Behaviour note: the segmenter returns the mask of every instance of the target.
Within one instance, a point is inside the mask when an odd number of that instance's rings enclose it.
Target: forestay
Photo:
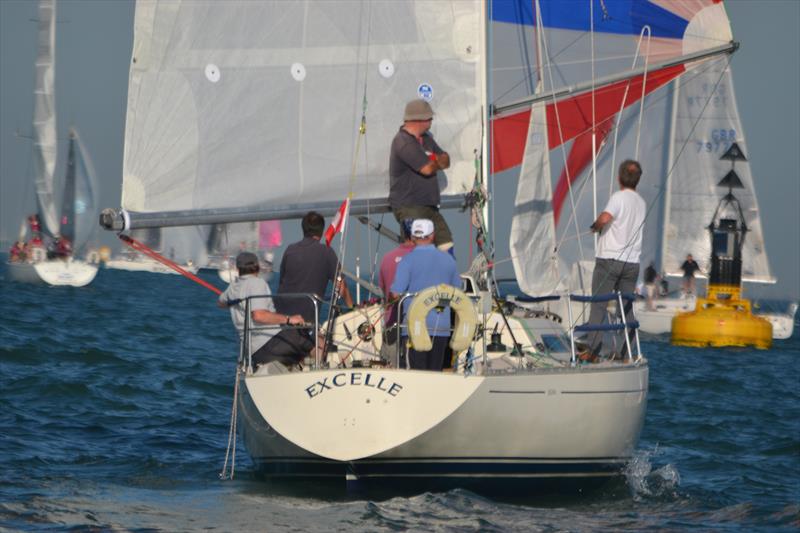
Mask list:
[[[130,73],[125,140],[122,204],[125,209],[136,212],[240,208],[269,208],[340,201],[352,192],[354,199],[379,199],[388,196],[388,149],[401,122],[404,103],[418,97],[430,99],[436,114],[432,130],[439,144],[448,150],[454,163],[448,172],[444,194],[466,193],[474,180],[474,151],[481,147],[481,80],[480,3],[476,1],[258,1],[197,2],[169,0],[137,3],[134,44]],[[366,135],[354,162],[366,92]]]

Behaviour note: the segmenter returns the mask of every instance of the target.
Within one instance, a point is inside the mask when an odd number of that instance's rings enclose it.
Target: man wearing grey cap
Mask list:
[[[267,296],[272,294],[266,281],[258,276],[259,270],[259,262],[257,256],[250,252],[241,252],[236,259],[236,265],[239,275],[219,297],[218,306],[224,308],[229,306],[232,321],[239,334],[240,341],[244,340],[245,308],[247,298],[258,296]],[[254,368],[274,360],[265,348],[268,341],[272,339],[278,329],[265,329],[258,326],[271,325],[302,325],[306,322],[300,314],[288,315],[277,313],[271,298],[251,298],[250,303],[251,315],[251,323],[254,327],[250,334],[250,351]],[[303,354],[297,354],[296,359],[278,361],[286,364],[291,364],[302,358]]]
[[[439,211],[440,197],[440,189],[438,171],[450,168],[450,157],[435,141],[429,132],[434,114],[430,105],[427,101],[419,99],[407,103],[404,114],[404,123],[394,138],[391,146],[389,167],[390,175],[389,203],[399,224],[405,219],[427,219],[433,221],[435,228],[435,244],[440,250],[447,251],[453,247],[451,231]]]

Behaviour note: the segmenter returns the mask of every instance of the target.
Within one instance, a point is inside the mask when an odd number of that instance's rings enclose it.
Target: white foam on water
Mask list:
[[[671,464],[667,464],[654,470],[651,459],[661,454],[657,446],[652,450],[637,450],[624,471],[628,486],[631,490],[634,500],[639,501],[644,499],[674,496],[677,488],[680,484],[680,475],[677,468]]]

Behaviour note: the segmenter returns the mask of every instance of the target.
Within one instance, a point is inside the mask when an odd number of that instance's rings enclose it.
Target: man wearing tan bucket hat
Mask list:
[[[428,219],[434,222],[435,230],[435,244],[440,250],[447,251],[453,247],[451,231],[439,211],[440,195],[438,171],[446,169],[450,166],[450,157],[434,140],[429,131],[434,113],[429,103],[421,98],[407,103],[404,114],[404,123],[394,138],[391,146],[390,159],[390,187],[389,202],[396,219],[401,224],[404,219]]]

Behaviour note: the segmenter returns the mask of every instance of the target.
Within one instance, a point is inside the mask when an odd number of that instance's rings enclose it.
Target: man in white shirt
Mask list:
[[[596,296],[618,291],[625,293],[634,293],[638,276],[644,223],[646,215],[646,204],[642,197],[635,191],[642,173],[640,164],[633,160],[626,160],[620,165],[618,177],[620,189],[611,196],[606,206],[591,226],[592,231],[600,233],[597,244],[596,259],[592,282],[592,293]],[[602,332],[592,332],[589,337],[589,352],[583,360],[594,360],[599,353],[602,346]],[[592,302],[589,324],[601,324],[606,313],[607,302]],[[632,302],[628,301],[625,305],[625,317],[628,322],[633,321]]]

